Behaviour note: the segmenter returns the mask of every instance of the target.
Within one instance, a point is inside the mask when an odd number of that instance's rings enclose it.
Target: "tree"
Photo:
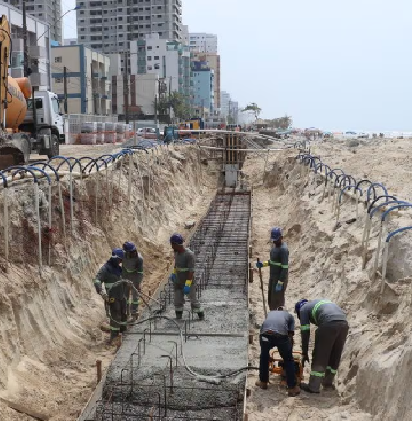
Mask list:
[[[292,126],[293,122],[293,120],[291,116],[284,115],[286,116],[283,117],[272,119],[265,120],[266,123],[271,126],[275,128],[285,130]]]
[[[182,119],[190,118],[190,109],[187,104],[184,97],[181,93],[177,92],[172,92],[171,94],[160,98],[158,102],[158,110],[159,114],[164,114],[162,115],[168,114],[169,108],[173,110],[175,117]]]
[[[244,112],[247,111],[251,111],[254,113],[255,119],[256,120],[257,120],[262,110],[262,109],[258,107],[256,103],[250,103],[242,110],[240,111]]]

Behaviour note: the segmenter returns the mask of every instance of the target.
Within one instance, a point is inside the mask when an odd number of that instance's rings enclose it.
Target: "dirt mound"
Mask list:
[[[76,419],[95,386],[95,360],[100,359],[106,368],[114,354],[103,345],[104,335],[99,328],[104,316],[103,301],[94,291],[93,280],[97,270],[108,258],[113,247],[120,247],[126,240],[134,241],[145,260],[144,293],[154,292],[158,285],[166,279],[173,258],[167,239],[173,231],[180,231],[189,236],[190,231],[184,228],[184,222],[189,219],[198,221],[214,196],[216,185],[215,177],[204,171],[200,174],[197,153],[193,147],[181,147],[172,154],[136,160],[133,171],[129,204],[128,194],[129,167],[116,168],[107,190],[105,174],[100,175],[99,185],[103,192],[99,197],[97,215],[95,195],[96,178],[92,177],[75,184],[76,197],[74,235],[70,237],[70,219],[66,213],[67,248],[60,230],[56,236],[52,252],[52,266],[44,266],[39,274],[36,258],[19,262],[17,251],[28,245],[12,243],[15,251],[11,256],[12,263],[8,274],[0,273],[0,342],[0,372],[1,396],[30,408],[50,414],[52,421],[66,421]],[[34,222],[31,213],[17,215],[17,209],[21,211],[20,199],[27,199],[27,203],[33,203],[32,190],[15,192],[10,206],[16,214],[12,219],[14,232],[19,232],[23,219],[29,228]],[[7,408],[0,400],[1,419],[5,421],[33,419]],[[33,256],[37,257],[37,236],[29,245],[33,250]],[[27,238],[23,236],[11,237],[16,240]],[[111,183],[115,184],[110,200]],[[63,182],[63,188],[67,190],[67,182]]]

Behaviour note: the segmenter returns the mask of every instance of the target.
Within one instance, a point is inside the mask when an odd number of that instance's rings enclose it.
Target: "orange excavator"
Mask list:
[[[0,171],[12,165],[22,165],[27,163],[31,153],[37,153],[51,157],[59,154],[59,144],[64,138],[63,119],[59,111],[57,95],[48,91],[34,91],[28,78],[13,78],[8,75],[11,52],[11,43],[10,28],[7,17],[3,15],[0,19]]]

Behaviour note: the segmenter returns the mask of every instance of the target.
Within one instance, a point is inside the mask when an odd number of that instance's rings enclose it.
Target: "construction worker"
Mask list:
[[[121,264],[124,257],[124,253],[122,249],[118,248],[113,249],[111,258],[101,267],[96,276],[95,283],[95,287],[98,294],[102,296],[105,301],[106,314],[110,319],[110,339],[109,343],[112,345],[119,336],[119,334],[127,329],[127,315],[126,284],[121,282],[122,269]]]
[[[308,347],[310,335],[310,323],[316,324],[317,328],[315,336],[315,346],[312,355],[312,361],[309,384],[301,383],[301,389],[311,393],[319,393],[321,382],[323,385],[324,389],[334,390],[334,378],[339,366],[344,345],[346,341],[349,328],[346,316],[339,306],[326,299],[319,299],[308,302],[308,299],[302,299],[295,304],[295,311],[301,323],[302,349],[302,362],[309,362],[308,351]]]
[[[143,258],[140,253],[138,253],[134,243],[128,241],[123,244],[124,257],[122,263],[122,277],[124,280],[128,280],[132,282],[135,288],[131,288],[130,285],[126,287],[126,294],[128,301],[128,314],[131,316],[132,320],[136,320],[138,313],[139,296],[137,291],[141,291],[141,286],[143,278]]]
[[[300,393],[300,387],[296,384],[295,365],[293,354],[293,338],[295,326],[294,316],[286,311],[280,306],[277,310],[270,311],[267,316],[261,327],[260,340],[261,352],[260,357],[259,380],[255,383],[262,389],[267,389],[269,380],[269,367],[270,351],[273,347],[277,347],[280,355],[284,362],[284,366],[286,373],[286,378],[288,390],[288,397],[294,397]]]
[[[194,277],[194,267],[195,263],[194,258],[194,253],[183,245],[184,240],[181,234],[173,234],[170,238],[170,243],[175,253],[175,265],[174,270],[170,277],[174,284],[174,301],[176,317],[179,321],[182,318],[185,300],[184,296],[188,295],[190,299],[192,312],[197,313],[200,320],[204,320],[204,312],[197,297],[197,286]]]
[[[268,293],[268,302],[270,310],[274,310],[279,307],[285,305],[285,293],[288,281],[288,263],[289,253],[287,245],[283,240],[283,236],[282,229],[278,227],[271,228],[270,240],[272,241],[273,245],[270,252],[270,261],[258,261],[255,267],[260,268],[270,266],[270,273]]]

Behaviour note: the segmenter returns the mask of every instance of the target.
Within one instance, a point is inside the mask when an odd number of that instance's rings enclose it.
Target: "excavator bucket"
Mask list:
[[[11,166],[18,165],[23,165],[27,163],[31,152],[30,141],[27,136],[23,134],[18,133],[9,136],[11,137],[0,139],[0,171],[5,169]]]

